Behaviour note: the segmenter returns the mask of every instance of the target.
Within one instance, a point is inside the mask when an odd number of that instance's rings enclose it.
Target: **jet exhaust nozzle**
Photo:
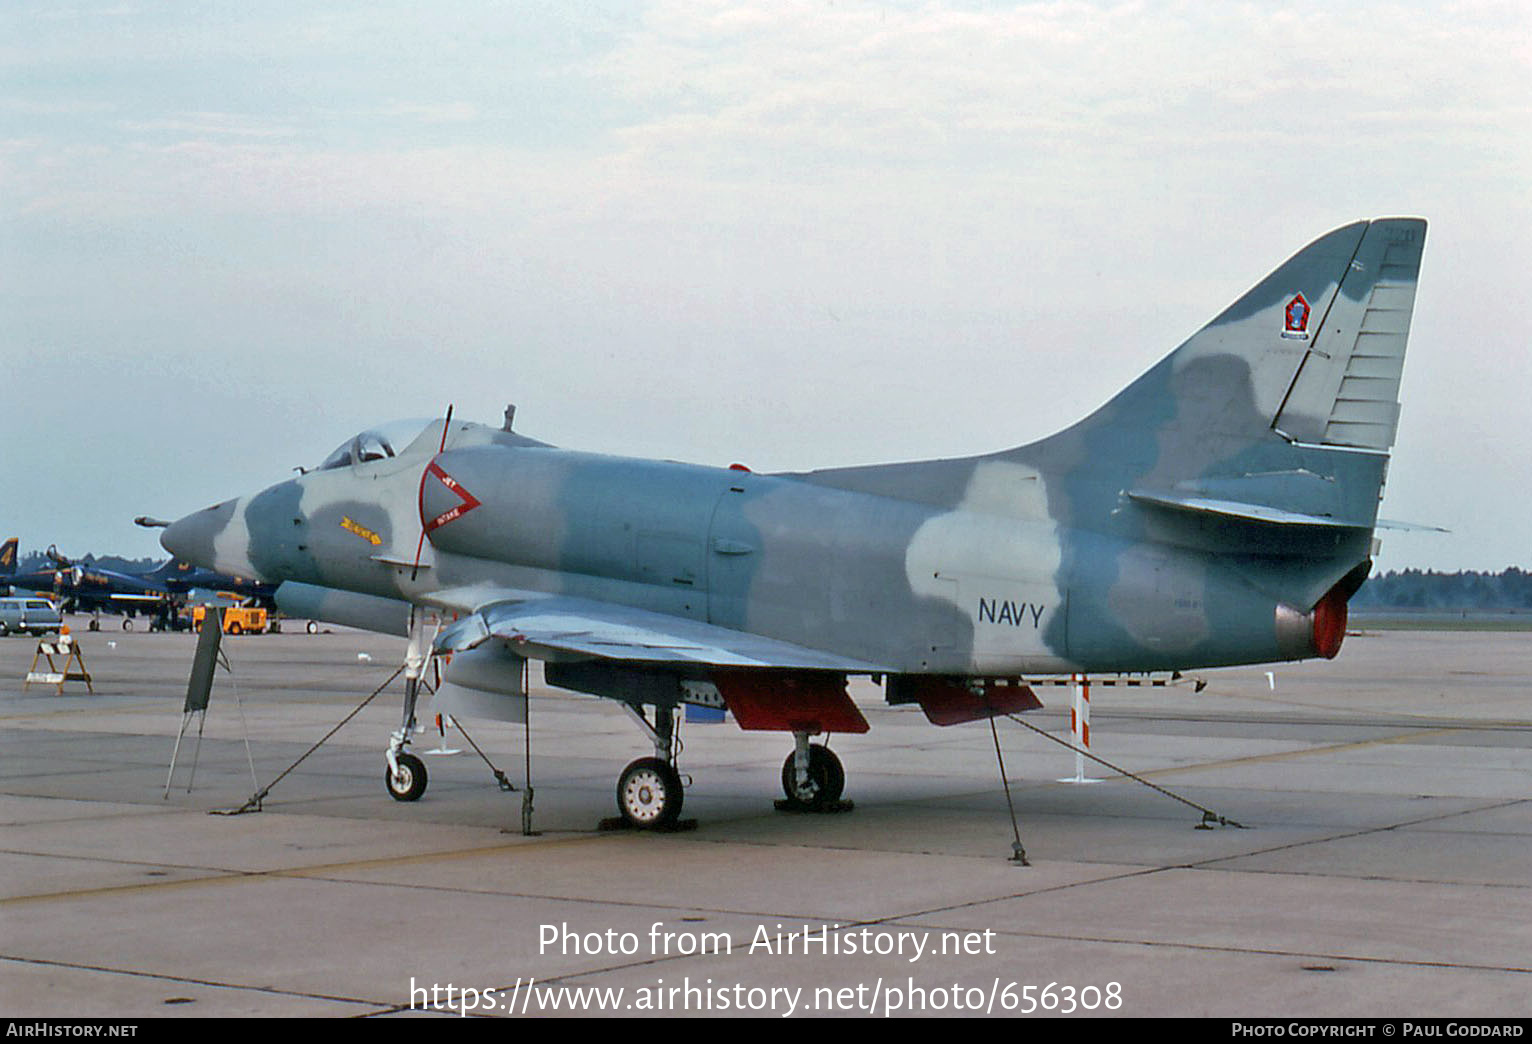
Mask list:
[[[1330,591],[1310,610],[1305,612],[1280,603],[1276,609],[1276,631],[1280,651],[1285,658],[1294,660],[1318,657],[1333,659],[1338,655],[1346,633],[1348,595],[1338,586]]]

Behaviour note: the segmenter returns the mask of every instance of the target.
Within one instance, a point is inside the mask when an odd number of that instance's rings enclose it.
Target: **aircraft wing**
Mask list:
[[[889,672],[890,668],[695,620],[584,598],[502,590],[499,598],[479,603],[487,593],[481,586],[456,592],[439,592],[429,600],[443,608],[469,610],[472,614],[446,627],[435,641],[439,651],[457,651],[474,647],[491,637],[499,637],[523,655],[546,660],[603,659],[657,665],[820,670],[860,674]]]

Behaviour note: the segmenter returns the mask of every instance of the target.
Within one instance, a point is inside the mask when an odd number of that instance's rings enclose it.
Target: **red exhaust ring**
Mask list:
[[[1314,657],[1335,658],[1339,652],[1345,636],[1348,620],[1348,602],[1366,578],[1371,562],[1364,562],[1328,590],[1313,607],[1305,611],[1280,603],[1276,606],[1275,625],[1278,654],[1282,659],[1297,661]]]
[[[1339,585],[1331,589],[1316,605],[1312,612],[1312,639],[1314,651],[1324,659],[1333,659],[1338,654],[1346,634],[1348,596]]]

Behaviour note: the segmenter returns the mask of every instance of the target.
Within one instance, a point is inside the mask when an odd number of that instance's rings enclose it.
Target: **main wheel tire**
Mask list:
[[[229,624],[227,628],[227,633],[231,635],[240,635],[243,630],[242,626],[239,622],[235,621]]]
[[[424,763],[417,757],[408,753],[400,753],[396,759],[399,771],[397,775],[389,769],[385,768],[385,784],[391,796],[397,801],[406,802],[418,800],[427,789],[428,777]]]
[[[680,777],[672,765],[661,759],[650,757],[636,760],[627,766],[619,778],[616,791],[617,804],[623,819],[631,826],[641,829],[655,829],[671,826],[678,820],[684,800],[684,791]]]
[[[825,746],[813,743],[809,748],[808,782],[800,788],[796,783],[795,754],[788,754],[782,769],[782,785],[787,798],[811,809],[821,809],[839,800],[843,792],[845,780],[844,770],[837,756]]]
[[[319,633],[319,626],[316,621],[310,620],[306,625],[306,632],[311,635]]]
[[[134,631],[134,622],[132,618],[125,616],[122,622],[122,630],[129,632]]]

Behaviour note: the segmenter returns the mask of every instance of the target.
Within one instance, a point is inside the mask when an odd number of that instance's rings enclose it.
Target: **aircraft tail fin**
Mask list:
[[[18,565],[18,556],[19,538],[13,537],[0,544],[0,576],[10,576],[16,573]]]
[[[1209,529],[1221,534],[1211,548],[1234,554],[1276,553],[1308,557],[1339,539],[1365,556],[1399,415],[1398,390],[1427,223],[1415,217],[1356,222],[1324,234],[1283,263],[1186,341],[1088,417],[1041,441],[980,457],[818,471],[801,476],[818,484],[946,504],[974,500],[974,475],[997,463],[1018,482],[1043,479],[1044,501],[1015,489],[986,492],[985,504],[1088,530],[1115,531],[1144,518],[1169,525],[1168,540],[1206,543]],[[1340,575],[1355,563],[1336,562],[1326,569]]]
[[[176,580],[193,572],[195,568],[174,556],[149,572],[142,574],[142,578],[149,581],[164,583]]]
[[[1221,444],[1258,438],[1273,430],[1292,442],[1386,451],[1392,443],[1398,416],[1398,388],[1426,225],[1412,217],[1357,222],[1324,235],[1290,258],[1095,414],[1076,425],[1080,434],[1114,429],[1133,434],[1185,432]]]
[[[1359,222],[1334,230],[1298,252],[1102,408],[1060,434],[1001,455],[1061,476],[1077,472],[1085,462],[1112,496],[1099,509],[1113,511],[1120,490],[1145,507],[1244,520],[1260,527],[1331,524],[1364,531],[1372,528],[1399,413],[1398,392],[1426,226],[1420,218],[1392,218]]]

